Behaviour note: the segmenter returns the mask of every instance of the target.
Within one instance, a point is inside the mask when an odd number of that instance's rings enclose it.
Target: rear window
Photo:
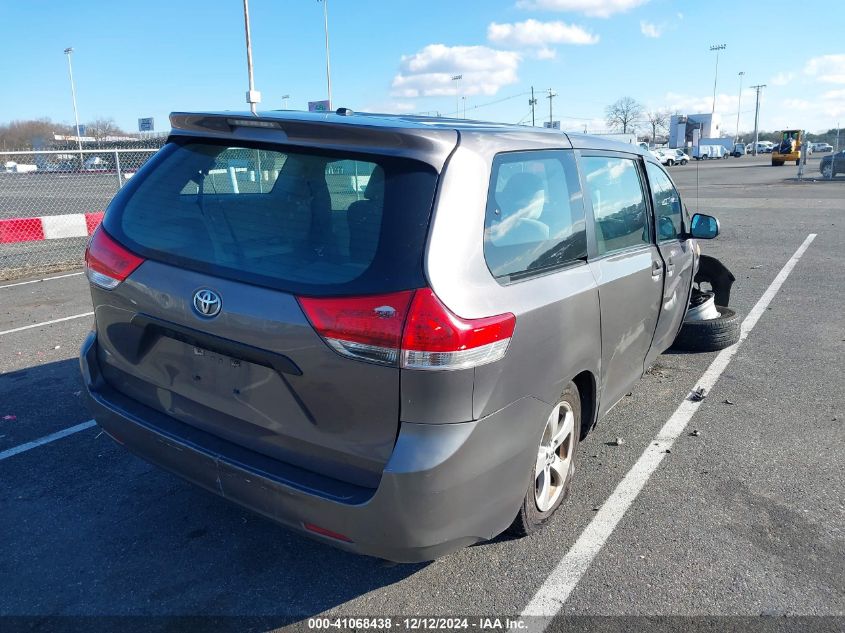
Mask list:
[[[228,144],[184,141],[167,145],[116,197],[103,223],[108,233],[142,256],[199,271],[304,294],[331,294],[388,292],[423,285],[422,256],[437,177],[432,167],[409,159],[264,146],[235,146]]]

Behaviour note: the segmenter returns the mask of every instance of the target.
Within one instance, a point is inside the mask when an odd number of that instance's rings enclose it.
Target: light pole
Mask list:
[[[531,90],[531,98],[529,101],[529,105],[531,106],[532,120],[532,126],[536,126],[535,119],[535,107],[537,103],[537,99],[534,96],[534,88],[532,85]]]
[[[326,65],[327,87],[329,106],[330,111],[332,108],[332,92],[331,81],[330,58],[329,35],[328,25],[327,4],[328,0],[318,0],[318,2],[322,2],[323,6],[324,18],[325,44],[326,54]]]
[[[460,111],[459,102],[460,104],[459,91],[459,82],[462,78],[462,74],[452,75],[450,80],[455,81],[456,110],[455,114],[455,118],[459,118]]]
[[[735,145],[738,141],[738,136],[740,116],[741,103],[742,87],[742,79],[744,75],[744,71],[740,71],[738,74],[739,78],[739,88],[738,103],[737,114],[736,129],[736,133],[734,141]]]
[[[283,109],[287,110],[288,108],[288,101],[290,97],[290,94],[286,94],[282,96],[283,102]]]
[[[757,156],[758,151],[759,129],[758,125],[759,121],[760,99],[761,90],[767,86],[764,84],[761,85],[750,86],[756,90],[755,122],[754,125],[754,140],[753,155]]]
[[[713,103],[711,115],[715,113],[716,92],[717,86],[718,70],[719,52],[726,49],[726,44],[721,44],[719,45],[711,45],[709,51],[716,51],[716,63],[714,80],[713,99]]]
[[[80,171],[83,167],[83,163],[82,146],[76,97],[72,68],[72,63],[71,59],[73,51],[73,47],[69,47],[63,50],[67,57],[72,96],[73,109],[75,120],[75,127],[78,146],[80,157]]]
[[[245,29],[246,47],[248,74],[248,90],[246,94],[246,100],[253,115],[257,115],[257,110],[256,106],[260,102],[261,98],[260,92],[254,89],[253,65],[252,58],[250,23],[249,17],[248,0],[243,0],[243,5]]]

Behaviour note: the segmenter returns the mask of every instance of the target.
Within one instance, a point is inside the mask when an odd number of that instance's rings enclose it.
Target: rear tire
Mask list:
[[[519,511],[508,531],[513,535],[520,537],[528,535],[540,529],[549,521],[569,495],[574,472],[581,425],[581,403],[578,389],[574,382],[570,382],[564,390],[546,422],[538,449],[537,457],[531,467],[527,490]]]
[[[717,306],[721,316],[714,319],[684,322],[672,346],[675,350],[698,352],[717,351],[728,347],[738,342],[740,335],[741,319],[734,311],[727,307]]]

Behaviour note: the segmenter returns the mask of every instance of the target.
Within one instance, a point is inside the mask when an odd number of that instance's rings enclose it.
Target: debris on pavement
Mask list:
[[[727,398],[722,402],[725,404],[730,405],[734,405],[735,403],[731,400]]]
[[[692,391],[689,395],[689,400],[696,402],[702,401],[706,396],[706,390],[702,387],[698,387]]]
[[[621,446],[625,444],[625,442],[624,438],[620,437],[616,437],[615,439],[607,443],[607,445],[614,446]]]
[[[691,436],[697,437],[701,435],[700,431],[698,429],[694,429],[688,434]]]

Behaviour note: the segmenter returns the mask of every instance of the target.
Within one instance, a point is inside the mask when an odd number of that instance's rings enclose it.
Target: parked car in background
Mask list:
[[[426,561],[510,530],[520,536],[547,525],[570,491],[580,439],[629,392],[657,356],[672,345],[684,323],[701,258],[696,238],[711,239],[720,232],[717,218],[688,212],[667,171],[639,146],[550,130],[444,119],[355,114],[335,113],[174,113],[168,143],[119,191],[87,246],[85,261],[96,320],[81,349],[81,373],[94,418],[110,437],[153,464],[325,544],[394,561]],[[367,176],[363,193],[353,185]]]
[[[739,157],[744,156],[747,152],[746,145],[743,143],[735,143],[731,152],[731,156],[735,157]]]
[[[844,150],[828,156],[826,156],[821,159],[819,168],[822,175],[826,178],[834,177],[838,174],[845,173],[845,150]]]
[[[834,148],[830,144],[826,143],[814,143],[810,146],[813,152],[818,152],[823,153],[828,152],[832,152]]]
[[[693,156],[696,160],[728,158],[729,154],[725,147],[721,145],[698,145],[693,148]]]
[[[675,152],[674,160],[674,164],[686,165],[689,161],[689,156],[681,149],[671,150]]]
[[[674,164],[674,150],[667,150],[664,148],[656,148],[648,151],[649,153],[658,160],[661,164],[666,165],[670,165]]]
[[[29,173],[37,171],[38,169],[37,165],[31,164],[21,164],[14,161],[7,161],[4,165],[3,171],[6,173]]]

